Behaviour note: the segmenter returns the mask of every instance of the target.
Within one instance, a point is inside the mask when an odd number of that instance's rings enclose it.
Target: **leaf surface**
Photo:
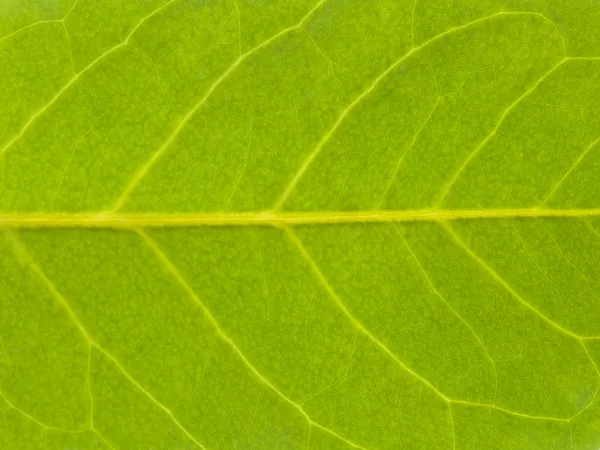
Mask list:
[[[0,445],[8,449],[412,448],[417,449],[597,449],[600,444],[600,16],[597,0],[376,1],[308,0],[154,0],[150,1],[8,0],[0,6]]]

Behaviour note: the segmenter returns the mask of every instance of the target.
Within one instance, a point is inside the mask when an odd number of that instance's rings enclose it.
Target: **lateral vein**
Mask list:
[[[25,245],[16,235],[7,231],[6,235],[13,248],[15,255],[21,257],[30,267],[35,274],[40,279],[51,294],[62,308],[73,324],[79,331],[90,347],[90,352],[93,346],[116,366],[125,378],[153,403],[164,412],[183,433],[195,444],[202,450],[207,448],[197,440],[178,420],[170,409],[164,405],[138,382],[130,374],[116,357],[96,341],[84,326],[79,317],[75,312],[68,301],[58,289],[38,264]],[[89,430],[98,433],[94,427],[90,426]]]

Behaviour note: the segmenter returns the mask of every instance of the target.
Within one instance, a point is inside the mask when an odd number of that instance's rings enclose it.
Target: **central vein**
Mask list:
[[[600,217],[600,208],[588,209],[531,209],[442,210],[438,209],[410,210],[353,211],[307,212],[248,212],[244,213],[224,212],[190,213],[156,213],[140,214],[124,213],[120,214],[106,213],[28,213],[0,214],[0,228],[83,228],[87,227],[106,228],[130,228],[224,226],[245,226],[260,225],[267,226],[337,224],[349,223],[406,222],[422,222],[491,219],[530,218],[573,218]]]

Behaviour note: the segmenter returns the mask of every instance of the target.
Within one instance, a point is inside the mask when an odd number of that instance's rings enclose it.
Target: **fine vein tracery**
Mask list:
[[[236,344],[223,330],[215,318],[172,262],[151,238],[143,230],[137,230],[137,232],[146,245],[151,248],[155,255],[169,271],[173,277],[185,290],[205,314],[219,335],[232,349],[250,370],[257,377],[286,402],[299,411],[305,418],[310,426],[315,426],[329,433],[342,440],[353,447],[358,448],[362,448],[340,436],[334,431],[314,421],[304,410],[299,404],[290,399],[273,384],[251,363]]]
[[[544,207],[553,197],[557,193],[559,189],[563,184],[569,177],[573,172],[581,163],[584,159],[600,141],[600,136],[587,146],[580,155],[552,188],[548,192],[544,199],[540,205],[540,207]]]
[[[132,384],[170,417],[177,427],[181,429],[185,435],[200,448],[205,449],[205,447],[200,443],[179,423],[170,410],[161,403],[132,377],[115,357],[94,340],[64,297],[57,289],[52,281],[48,278],[43,270],[38,265],[23,243],[18,239],[17,235],[7,230],[5,232],[9,241],[12,243],[15,254],[25,259],[33,271],[41,280],[53,296],[62,307],[67,315],[79,331],[90,347],[90,353],[94,347],[104,354],[106,358],[112,362]],[[91,423],[89,429],[98,433]]]
[[[469,330],[478,343],[486,358],[492,366],[494,374],[494,378],[495,384],[494,389],[493,404],[496,404],[498,385],[498,377],[496,363],[488,351],[481,338],[470,324],[455,309],[438,290],[422,263],[413,250],[398,228],[399,227],[395,224],[394,228],[401,241],[412,257],[425,279],[436,295],[450,310]]]
[[[283,207],[301,179],[320,153],[325,145],[331,138],[353,109],[357,106],[391,73],[400,65],[414,54],[425,48],[430,44],[458,30],[462,30],[470,27],[475,24],[483,22],[499,16],[526,15],[540,16],[546,21],[551,22],[548,18],[538,13],[524,12],[501,12],[477,19],[466,24],[452,28],[441,33],[428,40],[416,47],[411,48],[411,50],[394,62],[385,70],[359,95],[343,110],[333,125],[324,135],[314,148],[308,155],[292,178],[275,204],[272,209],[277,210]],[[469,158],[464,165],[468,164],[471,158]],[[565,55],[565,59],[570,59]],[[436,205],[440,203],[439,200]]]
[[[360,330],[377,344],[381,349],[395,360],[403,369],[426,385],[445,401],[450,409],[452,404],[461,404],[494,409],[510,414],[530,419],[569,422],[572,418],[557,418],[549,416],[537,416],[509,410],[492,404],[485,404],[450,398],[443,394],[428,381],[419,375],[407,366],[392,352],[359,323],[345,307],[329,285],[326,279],[293,231],[286,227],[289,238],[298,246],[301,253],[307,260],[317,275],[336,302],[348,317]],[[55,296],[59,296],[59,300],[91,346],[95,347],[102,352],[117,365],[127,378],[171,416],[177,424],[176,420],[169,409],[159,403],[127,373],[123,366],[109,353],[95,342],[85,329],[66,301],[42,271],[31,258],[23,246],[12,233],[8,232],[11,239],[15,244],[15,248],[17,252],[26,254],[31,263],[33,269],[43,280]],[[137,230],[145,242],[157,253],[157,257],[167,265],[179,283],[199,302],[196,295],[178,272],[174,266],[143,231]],[[301,407],[287,397],[258,372],[239,350],[234,342],[223,333],[224,338],[251,369],[258,376],[289,403],[303,411]],[[361,447],[349,442],[333,431],[314,422],[304,413],[309,423],[334,435],[356,447]],[[593,398],[587,406],[575,415],[578,415],[593,402]],[[210,315],[209,311],[200,303],[204,311]],[[532,307],[531,308],[536,314],[540,315],[539,311]],[[215,320],[211,317],[215,327],[219,327]],[[590,357],[590,360],[598,373],[596,365]],[[508,285],[504,286],[516,295]],[[590,356],[586,349],[586,355]],[[573,334],[563,330],[571,335]]]
[[[451,178],[449,182],[443,189],[433,207],[440,206],[471,161],[476,157],[481,150],[497,133],[506,118],[509,114],[519,103],[530,95],[547,78],[564,64],[569,61],[578,60],[600,60],[600,57],[567,57],[565,54],[565,58],[561,60],[536,81],[532,87],[526,91],[506,109],[493,129],[485,138],[467,157],[459,168]],[[579,157],[550,191],[540,206],[540,207],[546,204],[559,187],[587,154],[598,140],[597,138],[592,144],[585,148]]]
[[[171,5],[180,0],[170,0],[140,20],[131,30],[122,42],[110,48],[91,62],[84,68],[78,72],[51,98],[49,102],[36,111],[23,126],[19,132],[0,149],[0,158],[17,142],[21,139],[32,124],[46,111],[59,100],[64,92],[65,92],[86,73],[106,57],[112,54],[119,49],[128,45],[131,38],[140,27],[149,19]],[[60,22],[64,20],[63,18]]]
[[[324,287],[334,301],[358,330],[362,332],[390,357],[405,371],[428,387],[448,405],[450,417],[452,404],[462,404],[498,410],[510,414],[531,419],[569,422],[591,406],[595,399],[600,388],[600,372],[594,361],[589,354],[582,339],[576,335],[555,324],[538,310],[524,300],[484,262],[460,241],[461,246],[480,264],[505,288],[516,298],[525,303],[531,311],[555,327],[561,332],[565,333],[574,338],[581,344],[589,360],[597,375],[598,382],[593,397],[584,407],[571,417],[559,418],[548,416],[535,416],[503,408],[496,405],[453,399],[444,394],[428,380],[414,371],[396,356],[393,352],[358,321],[347,308],[345,304],[333,289],[325,276],[319,268],[315,261],[296,234],[290,228],[284,227],[286,233],[309,264]],[[460,239],[446,223],[440,224],[454,237]],[[471,326],[465,322],[469,328]]]
[[[60,23],[64,26],[65,21],[75,8],[80,0],[76,0],[71,7],[67,12],[61,19],[43,20],[38,21],[28,25],[26,25],[0,38],[0,43],[5,40],[10,38],[26,30],[40,25],[47,24]]]
[[[343,110],[333,125],[324,135],[307,157],[280,196],[272,209],[277,210],[283,206],[299,181],[325,145],[351,111],[367,97],[378,85],[385,78],[404,61],[430,44],[458,30],[465,29],[475,24],[484,22],[498,16],[521,16],[525,15],[538,16],[549,22],[556,28],[555,24],[542,14],[533,12],[499,12],[447,30],[412,49],[393,63],[383,72],[359,95]],[[219,86],[247,57],[284,35],[294,30],[301,29],[305,21],[328,0],[320,0],[297,24],[280,31],[268,39],[239,57],[233,63],[208,89],[204,95],[186,114],[174,130],[164,142],[136,172],[111,209],[114,213],[121,209],[129,196],[169,147],[195,113]],[[44,112],[57,101],[62,94],[85,73],[105,57],[122,47],[128,45],[130,39],[143,23],[178,0],[171,0],[141,20],[121,43],[111,48],[101,55],[73,77],[48,103],[30,117],[19,133],[12,138],[0,151],[0,157],[16,142],[21,138],[32,123]],[[438,202],[439,204],[455,180],[453,179]],[[477,151],[476,149],[462,166],[466,166]],[[569,58],[565,56],[565,60],[561,61],[558,66],[567,60],[580,58]],[[456,176],[462,171],[463,167]]]
[[[237,58],[208,89],[198,102],[194,104],[190,110],[185,115],[173,131],[158,149],[151,154],[150,158],[138,169],[117,200],[111,209],[113,212],[121,209],[130,195],[171,145],[193,116],[206,102],[212,94],[231,73],[245,61],[248,57],[282,36],[292,31],[300,29],[306,20],[328,0],[320,0],[297,24],[282,30],[272,36],[268,39]]]
[[[197,445],[201,448],[206,449],[177,419],[171,410],[160,402],[131,376],[119,360],[106,349],[94,340],[64,297],[57,289],[52,282],[38,265],[23,244],[13,232],[6,231],[7,236],[13,244],[15,252],[25,258],[32,269],[41,279],[52,294],[62,306],[69,317],[80,332],[91,348],[95,348],[104,354],[123,374],[135,387],[145,395],[171,418],[176,425]],[[311,419],[301,406],[291,400],[261,374],[244,355],[233,341],[222,330],[210,312],[204,305],[175,267],[147,234],[138,229],[141,240],[150,247],[157,257],[169,270],[175,279],[188,293],[200,307],[223,340],[230,346],[249,369],[263,382],[289,404],[301,412],[310,426],[316,427],[340,439],[355,448],[362,448],[362,447],[342,437],[332,430]],[[96,431],[92,424],[89,429]]]
[[[526,300],[516,291],[509,285],[507,281],[486,262],[481,256],[474,252],[452,228],[449,224],[441,221],[441,224],[456,243],[479,265],[516,299],[528,309],[559,332],[569,336],[577,341],[582,347],[590,363],[598,376],[597,380],[600,381],[600,371],[594,360],[591,356],[585,344],[585,340],[598,338],[595,336],[582,336],[563,327],[554,321]],[[600,382],[599,382],[591,399],[585,407],[576,413],[573,417],[575,417],[591,406],[597,395],[600,388]]]
[[[239,57],[208,89],[199,101],[191,108],[164,142],[136,172],[110,211],[78,213],[0,213],[0,229],[4,228],[16,254],[27,260],[33,270],[64,309],[90,347],[87,376],[91,412],[89,429],[97,434],[109,447],[114,448],[94,427],[93,407],[94,401],[90,387],[91,352],[94,348],[103,353],[137,389],[167,414],[181,431],[200,448],[205,448],[177,419],[173,413],[132,377],[118,360],[94,340],[64,297],[38,265],[31,253],[12,230],[23,228],[103,228],[133,230],[202,310],[223,340],[229,345],[250,371],[285,402],[300,412],[307,421],[309,433],[313,425],[354,448],[364,448],[335,431],[314,421],[303,408],[253,365],[233,340],[221,329],[220,325],[174,264],[144,230],[152,228],[182,227],[233,226],[247,227],[262,226],[280,227],[294,244],[330,297],[351,323],[404,371],[426,386],[446,403],[454,448],[456,441],[452,405],[467,405],[495,410],[527,419],[564,422],[569,423],[594,403],[600,388],[598,383],[590,401],[570,417],[535,416],[496,406],[498,383],[495,362],[473,328],[438,291],[421,262],[399,231],[399,236],[435,294],[470,331],[493,367],[495,379],[494,399],[491,405],[451,398],[404,362],[354,316],[333,288],[294,230],[293,226],[353,223],[389,223],[395,226],[399,222],[439,222],[450,238],[498,283],[531,312],[553,327],[556,331],[576,340],[581,345],[599,380],[600,371],[586,346],[586,339],[600,339],[600,336],[582,336],[561,326],[526,300],[489,264],[454,231],[449,222],[471,220],[526,219],[536,220],[547,219],[563,219],[582,220],[594,233],[599,234],[585,219],[600,218],[600,208],[578,209],[561,209],[545,207],[565,181],[600,140],[594,140],[579,156],[547,194],[541,205],[529,208],[451,210],[439,208],[464,170],[486,144],[496,135],[504,120],[516,106],[562,65],[571,60],[600,60],[596,58],[568,57],[565,51],[564,58],[546,72],[505,110],[492,130],[468,156],[441,191],[434,207],[420,210],[331,211],[317,212],[285,212],[281,210],[301,179],[344,120],[358,104],[372,92],[382,80],[405,60],[429,44],[451,33],[497,16],[510,15],[534,15],[542,17],[558,30],[556,24],[540,13],[506,12],[497,13],[445,31],[414,48],[414,13],[417,2],[413,6],[411,20],[412,49],[390,66],[343,110],[333,125],[321,138],[294,174],[277,201],[270,210],[237,213],[233,212],[162,213],[134,214],[120,212],[130,195],[168,149],[192,117],[227,77],[247,58],[280,37],[294,30],[301,29],[306,20],[328,0],[319,0],[298,24],[285,28],[246,53],[242,53],[242,32],[240,12],[237,3]],[[47,111],[69,87],[102,59],[125,45],[145,21],[178,0],[171,0],[139,21],[122,42],[106,51],[73,77],[48,103],[31,116],[22,128],[0,151],[0,157],[23,136],[40,115]],[[435,111],[436,105],[413,137],[412,142],[400,158],[379,203],[383,202],[402,161]],[[12,403],[0,391],[0,396],[9,406],[46,429],[52,429]],[[34,23],[3,37],[0,41],[37,24],[55,22],[65,23],[61,20]],[[566,261],[587,278],[558,248]],[[529,254],[521,236],[515,228],[525,250]],[[237,188],[236,183],[230,197],[230,202]],[[76,0],[67,15],[76,7]],[[564,37],[559,33],[565,49]],[[543,276],[548,276],[538,267]]]

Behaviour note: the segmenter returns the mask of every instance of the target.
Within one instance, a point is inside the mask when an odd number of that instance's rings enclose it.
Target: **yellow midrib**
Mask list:
[[[380,222],[422,222],[488,219],[573,217],[578,218],[600,216],[600,208],[588,209],[530,209],[452,210],[433,209],[413,210],[349,211],[311,212],[249,212],[245,213],[223,212],[193,213],[155,213],[141,214],[123,213],[119,214],[107,213],[28,213],[0,214],[0,228],[51,228],[55,227],[66,228],[126,228],[224,226],[248,226],[252,225],[275,226],[309,224],[322,224]]]

